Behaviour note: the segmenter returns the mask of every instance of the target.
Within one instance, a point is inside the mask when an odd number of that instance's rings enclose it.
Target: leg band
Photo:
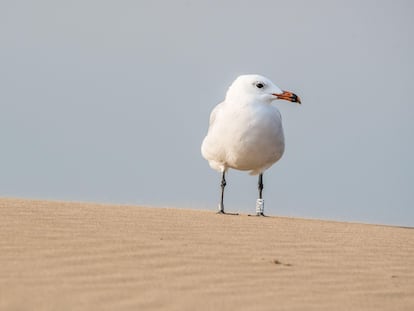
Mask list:
[[[263,215],[264,213],[264,199],[257,199],[256,204],[256,215]]]

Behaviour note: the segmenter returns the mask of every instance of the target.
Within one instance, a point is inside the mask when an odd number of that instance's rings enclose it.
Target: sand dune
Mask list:
[[[273,217],[264,218],[216,215],[212,212],[175,209],[7,199],[0,199],[0,310],[260,310],[414,310],[414,229],[371,225]]]

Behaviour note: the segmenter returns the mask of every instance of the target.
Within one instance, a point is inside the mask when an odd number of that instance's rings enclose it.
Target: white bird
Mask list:
[[[254,74],[252,75],[242,75],[237,78],[228,89],[224,101],[216,106],[211,112],[208,132],[201,146],[201,153],[211,167],[222,173],[221,188],[221,198],[218,208],[218,213],[224,214],[224,189],[226,185],[225,173],[230,168],[245,171],[250,171],[250,175],[259,175],[258,183],[259,197],[256,203],[256,215],[264,217],[264,201],[262,197],[264,171],[270,167],[282,157],[285,147],[281,115],[278,109],[270,104],[277,99],[282,99],[301,104],[299,97],[290,91],[283,91],[268,79],[260,75]]]

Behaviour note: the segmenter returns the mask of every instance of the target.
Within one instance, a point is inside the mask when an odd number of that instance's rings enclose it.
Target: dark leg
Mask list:
[[[218,209],[218,213],[223,214],[224,214],[224,189],[226,185],[225,175],[225,171],[222,172],[221,189],[221,198]]]
[[[258,180],[258,184],[259,198],[257,199],[256,206],[256,215],[259,216],[265,216],[264,213],[264,201],[262,197],[263,185],[263,175],[262,172],[259,176]]]
[[[259,198],[260,199],[262,199],[263,183],[263,174],[260,174],[259,177],[258,182]]]

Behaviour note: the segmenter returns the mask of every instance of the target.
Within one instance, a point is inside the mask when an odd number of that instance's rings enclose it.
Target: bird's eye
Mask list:
[[[259,82],[255,84],[257,88],[263,88],[264,86],[264,84],[260,82]]]

